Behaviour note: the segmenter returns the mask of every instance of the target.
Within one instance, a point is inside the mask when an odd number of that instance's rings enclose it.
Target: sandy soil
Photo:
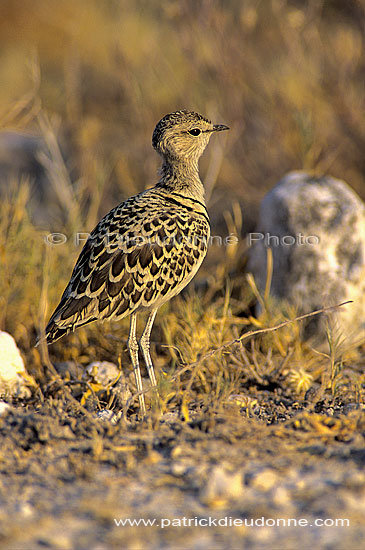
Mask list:
[[[365,543],[365,411],[358,405],[322,401],[314,406],[292,401],[270,391],[256,392],[257,404],[249,411],[233,403],[218,413],[198,409],[191,412],[191,420],[186,422],[176,413],[153,417],[142,423],[133,415],[114,424],[109,420],[100,420],[91,412],[85,414],[60,391],[44,400],[34,398],[26,404],[14,405],[0,417],[0,508],[1,548],[16,550],[45,548],[70,549],[145,549],[149,548],[224,549],[234,548],[277,549],[361,549]],[[307,526],[261,526],[262,519],[307,519]],[[118,526],[117,521],[125,519],[156,519],[153,526]],[[349,526],[313,526],[316,519],[349,519]],[[241,520],[242,525],[228,525],[234,520]],[[250,526],[255,519],[260,525]],[[194,525],[203,519],[200,527]]]

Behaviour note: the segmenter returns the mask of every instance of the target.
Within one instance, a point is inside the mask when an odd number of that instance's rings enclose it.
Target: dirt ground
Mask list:
[[[26,402],[14,404],[0,417],[0,547],[8,550],[59,549],[228,549],[232,548],[267,549],[362,549],[365,543],[365,411],[362,405],[322,400],[314,406],[307,401],[296,402],[283,396],[276,390],[257,391],[248,408],[233,400],[218,413],[196,408],[190,411],[190,421],[185,421],[179,411],[161,416],[155,413],[142,423],[133,414],[116,422],[98,418],[94,412],[83,410],[60,389],[43,398],[34,397]],[[273,518],[307,520],[308,526],[272,526]],[[126,519],[155,519],[155,526],[123,526],[117,522]],[[338,519],[349,520],[349,525],[332,525]],[[314,520],[328,520],[326,525],[314,526]],[[259,524],[269,519],[268,526]]]

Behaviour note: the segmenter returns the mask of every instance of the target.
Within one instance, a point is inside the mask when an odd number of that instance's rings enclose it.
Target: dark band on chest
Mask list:
[[[179,197],[185,199],[183,200],[188,200],[194,203],[196,203],[203,207],[206,212],[207,212],[207,209],[204,203],[201,202],[196,199],[189,197],[183,195],[175,192],[172,193],[172,194]]]
[[[187,205],[179,201],[174,199],[170,196],[164,196],[163,199],[177,206],[185,208],[188,212],[193,212],[200,215],[205,218],[208,223],[209,225],[210,223],[209,216],[201,212],[197,212],[194,208]],[[187,200],[191,200],[198,203],[206,209],[204,205],[199,201],[194,200],[196,199],[190,199],[190,198]],[[185,199],[187,199],[187,197],[185,197],[176,193],[173,194],[176,195]]]

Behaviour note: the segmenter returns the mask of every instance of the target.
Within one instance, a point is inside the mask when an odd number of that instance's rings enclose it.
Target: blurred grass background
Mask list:
[[[11,132],[39,139],[43,149],[38,159],[57,198],[43,207],[51,212],[47,222],[37,222],[29,207],[38,182],[15,171],[10,182],[1,186],[0,257],[0,329],[10,331],[20,345],[33,372],[42,378],[42,366],[38,351],[33,348],[36,331],[57,304],[80,249],[71,239],[75,231],[89,232],[101,216],[120,201],[156,183],[159,160],[151,145],[152,130],[165,113],[184,108],[195,110],[232,129],[223,139],[213,139],[201,163],[201,175],[206,187],[214,234],[237,234],[240,238],[254,227],[260,198],[289,170],[304,169],[345,179],[364,199],[365,189],[363,177],[365,141],[364,94],[365,57],[363,49],[365,4],[362,0],[235,0],[215,1],[171,0],[164,2],[141,0],[2,0],[0,5],[0,129],[3,136]],[[252,293],[242,275],[243,242],[223,250],[212,247],[196,281],[201,292],[187,291],[188,301],[178,298],[158,315],[154,340],[182,346],[184,361],[194,361],[198,354],[239,334],[243,322],[240,315],[249,303]],[[226,365],[219,375],[235,386],[237,379],[237,361],[260,376],[258,367],[275,372],[275,363],[282,365],[288,349],[297,354],[297,364],[303,364],[303,350],[293,327],[281,336],[271,336],[259,353],[254,348],[240,357],[216,358],[217,364],[198,377],[205,392],[223,382],[213,377],[222,363]],[[107,330],[97,325],[81,330],[49,349],[54,360],[73,359],[85,364],[92,359],[115,359],[116,341],[122,354],[129,320]],[[69,238],[65,245],[45,246],[44,237],[50,230],[65,233]],[[181,359],[172,348],[159,348],[161,365]],[[305,359],[318,377],[318,359]],[[226,297],[234,287],[241,289],[228,303]],[[198,349],[191,345],[191,334],[198,334]]]

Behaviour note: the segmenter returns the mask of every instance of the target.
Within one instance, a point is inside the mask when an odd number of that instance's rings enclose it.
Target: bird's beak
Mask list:
[[[217,124],[213,125],[213,131],[219,131],[227,130],[231,129],[227,126],[222,124]]]

